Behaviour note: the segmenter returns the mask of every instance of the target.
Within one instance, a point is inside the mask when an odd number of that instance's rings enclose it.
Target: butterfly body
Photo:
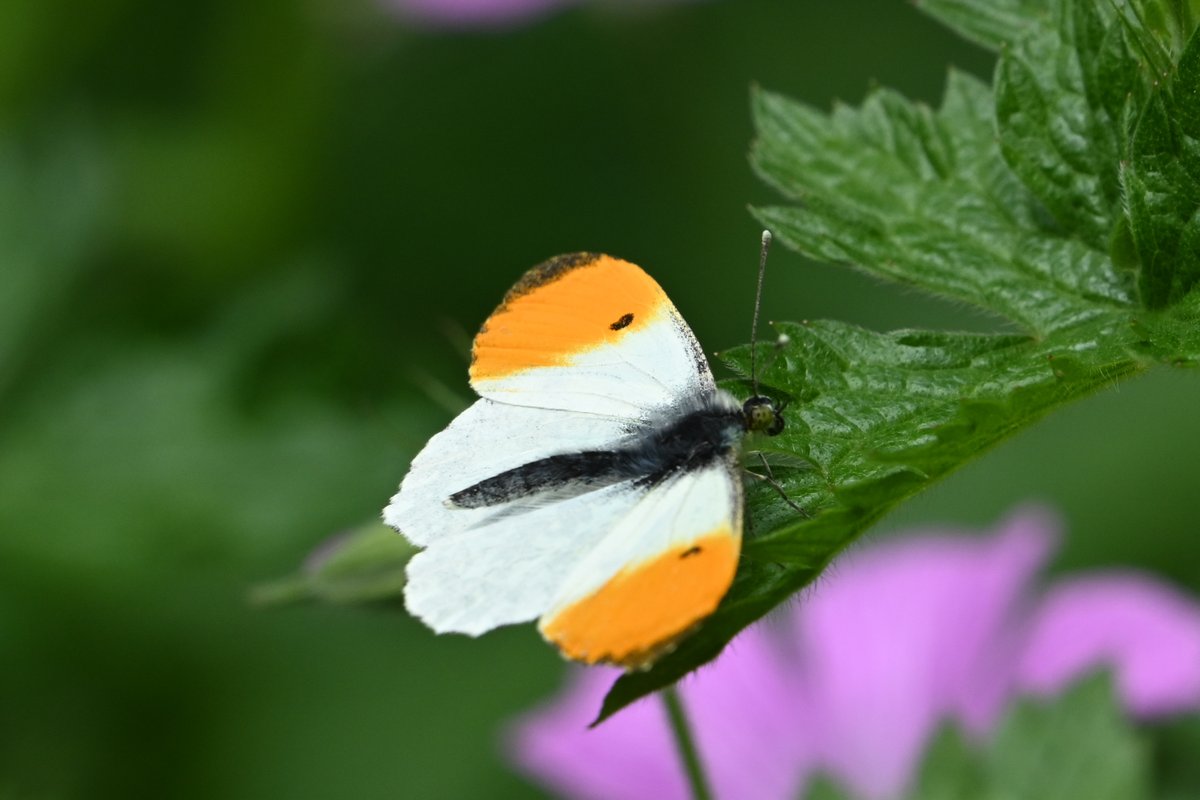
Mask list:
[[[650,664],[714,610],[732,582],[739,556],[743,508],[739,446],[747,431],[776,427],[776,418],[763,414],[758,397],[743,405],[716,385],[695,337],[657,284],[637,266],[603,255],[573,253],[533,268],[515,285],[475,338],[470,377],[481,398],[424,447],[384,513],[386,521],[424,549],[409,562],[406,601],[409,609],[437,631],[478,634],[501,625],[538,619],[540,632],[567,657],[589,663],[606,662],[634,668]]]
[[[676,409],[631,434],[625,443],[614,443],[611,449],[560,453],[515,467],[450,495],[447,503],[462,508],[480,508],[552,492],[558,498],[629,480],[642,487],[652,487],[678,471],[698,469],[733,453],[745,434],[746,422],[741,407],[731,395],[718,390],[700,400],[699,407]]]

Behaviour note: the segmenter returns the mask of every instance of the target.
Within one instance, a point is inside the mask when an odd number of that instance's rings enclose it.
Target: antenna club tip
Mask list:
[[[763,229],[761,236],[762,243],[765,245],[769,245],[772,241],[773,237],[771,231],[768,229]]]

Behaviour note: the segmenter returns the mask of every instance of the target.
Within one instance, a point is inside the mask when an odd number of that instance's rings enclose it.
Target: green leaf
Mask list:
[[[957,725],[948,724],[941,727],[926,748],[918,773],[907,796],[924,800],[959,800],[963,798],[987,798],[985,772],[978,746],[969,741]]]
[[[1077,683],[1064,695],[1051,702],[1022,701],[1008,713],[989,748],[985,762],[988,797],[1045,800],[1074,797],[1096,800],[1134,800],[1149,796],[1148,754],[1144,745],[1120,711],[1108,674],[1097,674]]]
[[[1149,362],[1135,352],[1141,340],[1124,314],[1109,313],[1038,339],[1020,336],[911,331],[877,333],[840,322],[780,323],[775,326],[787,343],[760,345],[761,384],[766,392],[796,398],[786,412],[787,426],[779,436],[750,444],[809,467],[776,467],[775,476],[790,498],[812,514],[798,517],[770,488],[756,483],[747,488],[752,530],[744,544],[738,575],[724,602],[700,630],[647,671],[622,675],[604,702],[601,719],[646,693],[667,685],[718,653],[731,637],[812,580],[836,554],[889,509],[1056,406],[1145,368]],[[740,347],[725,354],[726,363],[743,376],[749,376],[749,347]],[[750,385],[744,380],[725,384],[735,394],[746,396]]]
[[[1133,37],[1137,39],[1140,52],[1149,62],[1154,71],[1147,77],[1152,81],[1169,70],[1171,62],[1178,60],[1178,56],[1200,20],[1200,0],[1133,0],[1116,6],[1129,12],[1126,16],[1130,23],[1128,27]]]
[[[400,596],[405,582],[405,565],[417,549],[382,522],[373,522],[335,536],[321,545],[309,558],[301,570],[291,576],[257,586],[251,593],[251,602],[262,605],[276,605],[312,599],[317,599],[337,603],[354,603],[376,601]]]
[[[1022,699],[1010,707],[997,729],[986,737],[968,736],[953,721],[942,726],[925,747],[921,763],[903,796],[915,800],[1017,800],[1060,800],[1064,798],[1086,798],[1090,800],[1137,800],[1148,796],[1149,760],[1148,748],[1119,707],[1109,674],[1099,673],[1081,680],[1063,694],[1051,699]],[[810,786],[806,800],[852,798],[835,780],[821,777]]]
[[[1045,229],[1039,222],[1040,205],[1006,166],[995,140],[989,89],[973,78],[951,70],[942,106],[936,112],[883,89],[872,93],[858,111],[840,107],[829,116],[778,95],[757,91],[753,105],[759,136],[752,153],[755,169],[771,184],[804,206],[760,209],[756,214],[787,244],[814,259],[852,265],[876,275],[975,305],[1007,318],[1033,333],[1045,333],[1134,302],[1127,275],[1119,273],[1105,255],[1075,239]]]
[[[1139,316],[1132,322],[1132,329],[1139,338],[1138,347],[1151,356],[1178,366],[1195,366],[1200,363],[1200,295],[1200,289],[1196,289],[1174,306],[1162,313],[1147,313]]]
[[[810,781],[805,791],[802,795],[803,800],[855,800],[855,795],[846,790],[834,779],[825,775],[819,775]]]
[[[1136,60],[1125,49],[1121,23],[1104,19],[1094,0],[1064,0],[1057,9],[1053,25],[1032,28],[1001,55],[996,77],[996,114],[1002,154],[1015,173],[1039,198],[1064,232],[1073,233],[1096,250],[1105,250],[1115,221],[1120,216],[1120,189],[1118,176],[1125,102],[1139,79]]]
[[[936,0],[926,10],[991,47],[1003,48],[997,71],[995,111],[1003,157],[1053,219],[1057,229],[1099,251],[1110,250],[1122,267],[1139,269],[1138,285],[1143,303],[1156,308],[1178,301],[1200,277],[1200,55],[1194,39],[1200,3],[1148,0],[1118,6],[1096,0],[1063,0],[1059,2],[985,4]],[[1132,251],[1134,264],[1123,256]]]
[[[987,48],[997,51],[1021,36],[1029,27],[1036,25],[1049,15],[1051,3],[1047,0],[994,0],[988,3],[977,0],[916,0],[915,5],[928,14],[938,19],[967,39]]]
[[[1087,798],[1091,800],[1134,800],[1148,796],[1149,761],[1147,748],[1119,707],[1109,674],[1100,673],[1086,678],[1055,699],[1022,699],[1011,707],[997,729],[988,739],[971,741],[954,724],[945,724],[927,747],[917,777],[905,796],[917,800],[976,798],[983,800],[1058,800],[1062,798]]]
[[[1175,58],[1174,30],[1185,30],[1189,16],[1146,0],[1135,10],[1144,17],[1154,7],[1166,21],[1157,27],[1082,0],[1047,1],[1050,12],[1018,21],[1023,3],[1003,2],[980,37],[1020,35],[999,75],[1000,98],[975,78],[951,70],[941,105],[935,110],[883,89],[872,92],[858,109],[838,106],[829,114],[769,92],[755,91],[752,105],[759,136],[751,152],[755,171],[796,204],[755,210],[781,241],[811,258],[839,263],[995,313],[1015,324],[1020,333],[972,334],[910,330],[882,334],[839,322],[781,323],[777,343],[759,343],[760,382],[768,393],[792,399],[783,435],[748,445],[766,452],[782,489],[809,514],[799,515],[761,482],[748,487],[749,530],[735,582],[714,616],[649,670],[621,676],[605,699],[599,720],[717,656],[733,636],[814,579],[836,554],[891,508],[1055,408],[1161,362],[1187,366],[1200,362],[1200,289],[1187,294],[1188,258],[1164,268],[1173,278],[1170,308],[1146,309],[1138,302],[1135,272],[1144,262],[1145,226],[1138,216],[1125,217],[1120,198],[1129,181],[1119,168],[1125,155],[1145,151],[1141,105],[1151,97],[1141,63]],[[1173,102],[1170,131],[1190,131],[1200,103],[1179,111],[1194,56],[1191,43],[1170,89],[1153,96]],[[1183,190],[1180,174],[1196,175],[1190,150],[1180,146],[1159,179],[1166,209],[1178,211]],[[749,393],[749,349],[737,348],[725,360],[743,379],[725,384],[737,394]],[[934,3],[941,15],[967,14],[967,4]],[[1191,242],[1189,228],[1180,223],[1177,250]]]
[[[1124,177],[1125,198],[1127,203],[1132,240],[1141,264],[1139,287],[1144,302],[1152,308],[1177,303],[1200,279],[1200,33],[1193,33],[1175,71],[1156,91],[1138,122],[1133,138],[1132,151]]]

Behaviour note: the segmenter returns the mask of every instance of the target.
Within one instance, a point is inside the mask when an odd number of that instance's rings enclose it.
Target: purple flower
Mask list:
[[[478,27],[518,22],[538,15],[557,7],[568,5],[570,0],[386,0],[386,4],[397,9],[407,17],[417,20],[444,26]]]
[[[717,797],[794,798],[815,772],[826,772],[864,799],[901,796],[934,729],[952,719],[977,736],[988,734],[1014,695],[1055,693],[1090,671],[1105,665],[1113,670],[1120,702],[1140,718],[1200,709],[1200,605],[1146,576],[1114,572],[1061,581],[1039,595],[1031,584],[1052,549],[1057,523],[1046,511],[1024,509],[986,537],[946,532],[877,542],[845,556],[796,605],[739,635],[717,662],[681,682],[681,694]],[[687,784],[660,701],[649,697],[591,731],[587,727],[616,671],[594,668],[577,672],[561,698],[515,723],[509,742],[513,760],[527,773],[558,793],[575,798],[688,798]]]
[[[553,10],[579,4],[580,0],[381,0],[384,5],[396,10],[406,18],[432,25],[448,27],[486,27],[518,24],[548,13]],[[625,0],[624,6],[646,5],[646,0]]]

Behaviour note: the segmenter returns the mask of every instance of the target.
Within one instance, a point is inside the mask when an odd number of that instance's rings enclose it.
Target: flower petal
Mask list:
[[[657,696],[648,697],[630,706],[595,728],[589,728],[604,696],[621,671],[603,666],[573,669],[567,686],[551,701],[518,719],[506,736],[510,759],[532,778],[559,796],[589,800],[686,800],[690,795],[682,763],[671,736],[665,709]]]
[[[590,731],[587,726],[619,671],[605,668],[576,669],[568,686],[554,701],[518,720],[507,735],[511,760],[549,789],[569,798],[682,799],[690,796],[681,762],[660,697],[654,695],[626,709]],[[768,626],[758,625],[744,632],[714,664],[684,679],[679,691],[709,779],[717,797],[791,798],[798,795],[803,771],[800,766],[806,749],[801,733],[806,730],[777,640]]]
[[[801,602],[744,632],[715,663],[682,681],[681,691],[705,767],[718,797],[788,798],[798,796],[813,773],[822,770],[862,799],[896,797],[904,791],[936,726],[955,718],[975,733],[990,733],[1006,702],[1018,691],[1055,692],[1099,665],[1112,666],[1123,703],[1137,714],[1150,715],[1200,708],[1200,605],[1147,577],[1119,573],[1060,583],[1033,603],[1029,585],[1053,546],[1058,520],[1044,510],[1026,509],[1011,515],[992,536],[971,536],[959,531],[875,543],[839,560]],[[592,669],[579,672],[562,698],[514,726],[514,760],[553,791],[576,798],[685,798],[689,792],[661,700],[648,697],[593,730],[585,729],[617,671]]]
[[[716,798],[788,799],[800,796],[803,777],[811,760],[812,744],[807,734],[816,733],[806,719],[807,712],[790,671],[795,667],[787,661],[781,644],[779,627],[771,618],[744,631],[727,648],[718,660],[681,682],[681,694]]]
[[[994,538],[946,535],[894,540],[855,552],[835,564],[829,576],[804,601],[796,616],[796,638],[799,642],[800,675],[814,710],[813,726],[819,733],[816,744],[822,766],[861,796],[871,798],[890,797],[902,792],[930,735],[941,720],[953,713],[979,725],[994,717],[1002,701],[1012,661],[994,649],[1016,612],[1022,593],[1049,551],[1054,523],[1044,512],[1026,511],[1013,515]]]
[[[412,18],[439,25],[464,27],[506,25],[525,21],[556,7],[570,5],[572,0],[381,0],[385,4]]]
[[[1017,676],[1022,689],[1043,694],[1057,692],[1087,672],[1105,665],[1114,670],[1119,697],[1132,712],[1141,716],[1162,715],[1200,708],[1200,605],[1149,577],[1131,573],[1111,573],[1061,582],[1046,593],[1034,617]]]

